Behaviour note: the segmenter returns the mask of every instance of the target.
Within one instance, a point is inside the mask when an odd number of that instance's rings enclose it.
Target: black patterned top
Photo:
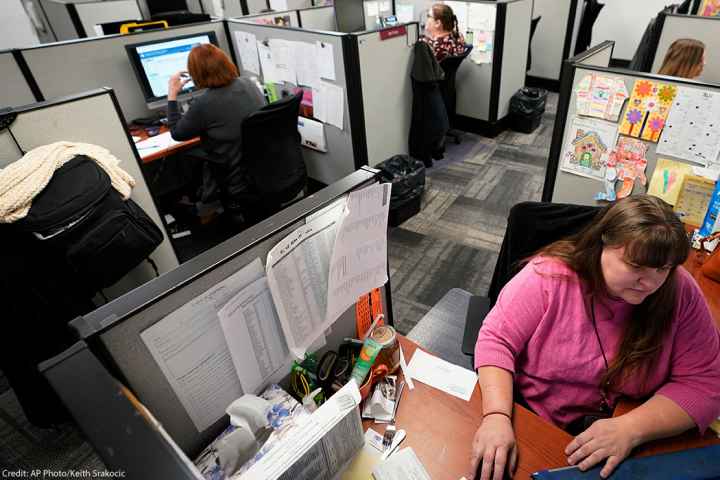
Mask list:
[[[434,39],[424,36],[420,39],[430,45],[438,62],[442,61],[446,56],[455,56],[463,54],[465,49],[465,41],[462,33],[457,36],[451,33]]]

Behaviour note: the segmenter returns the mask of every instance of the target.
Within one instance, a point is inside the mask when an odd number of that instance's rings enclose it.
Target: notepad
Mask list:
[[[182,143],[173,139],[169,131],[146,139],[138,142],[135,145],[141,157],[146,157],[169,148],[173,146]]]

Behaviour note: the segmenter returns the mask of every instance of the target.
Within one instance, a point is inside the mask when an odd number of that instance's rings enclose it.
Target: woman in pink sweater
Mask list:
[[[584,470],[606,460],[600,474],[605,479],[636,446],[651,440],[671,436],[696,427],[702,432],[720,413],[720,337],[698,285],[681,266],[690,252],[684,227],[666,203],[652,196],[636,195],[619,201],[603,210],[593,223],[581,233],[542,249],[503,289],[496,304],[484,321],[475,349],[475,366],[478,371],[483,403],[483,420],[475,436],[469,479],[474,478],[479,464],[483,464],[477,478],[501,480],[504,470],[515,471],[517,452],[511,421],[514,395],[542,417],[578,436],[565,448],[569,464]],[[610,418],[618,398],[647,399],[641,406],[622,416]]]

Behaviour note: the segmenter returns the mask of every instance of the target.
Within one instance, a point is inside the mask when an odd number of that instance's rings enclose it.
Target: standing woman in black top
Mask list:
[[[198,155],[203,162],[202,185],[198,199],[205,203],[220,199],[226,209],[241,198],[243,193],[251,189],[251,181],[241,160],[242,144],[242,123],[249,115],[262,107],[265,103],[264,97],[255,82],[249,78],[240,76],[238,69],[222,50],[210,44],[201,44],[192,49],[188,58],[188,69],[190,78],[184,78],[185,72],[178,72],[170,78],[168,89],[168,124],[173,140],[182,141],[198,136],[202,137],[202,145]],[[176,97],[191,78],[199,89],[207,89],[204,94],[194,99],[187,112],[181,114]]]

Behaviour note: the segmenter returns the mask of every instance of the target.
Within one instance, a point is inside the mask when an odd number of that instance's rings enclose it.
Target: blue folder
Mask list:
[[[720,479],[720,444],[707,447],[690,449],[672,453],[638,458],[633,458],[626,460],[614,471],[608,480],[638,480],[642,479],[663,480],[701,480]],[[601,466],[582,472],[576,467],[570,467],[547,470],[542,470],[531,475],[534,480],[580,480],[600,479]]]

